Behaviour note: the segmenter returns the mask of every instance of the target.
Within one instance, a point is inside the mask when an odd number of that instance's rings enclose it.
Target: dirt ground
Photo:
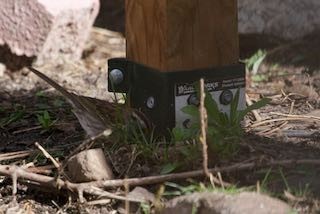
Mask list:
[[[317,32],[295,41],[288,41],[265,35],[240,35],[240,56],[244,60],[256,55],[258,50],[266,50],[264,60],[256,70],[247,72],[247,93],[253,101],[266,97],[272,98],[271,103],[258,111],[263,120],[279,118],[285,119],[258,125],[253,128],[255,117],[251,114],[245,119],[246,133],[242,140],[240,149],[232,158],[219,160],[215,165],[226,166],[236,163],[255,160],[316,159],[320,158],[320,54],[320,33]],[[33,162],[37,166],[47,166],[52,164],[40,155],[33,143],[38,142],[51,151],[53,155],[61,159],[70,153],[86,137],[73,113],[69,104],[60,95],[24,67],[31,59],[22,59],[19,68],[10,65],[7,69],[0,67],[0,158],[2,164],[14,164],[21,165]],[[82,61],[57,66],[48,64],[40,69],[67,88],[79,94],[110,100],[111,96],[106,89],[106,64],[108,58],[125,56],[125,41],[121,34],[95,28],[88,43]],[[250,187],[254,189],[259,181],[270,195],[277,197],[289,203],[300,213],[320,213],[320,196],[319,167],[308,165],[297,165],[292,167],[278,167],[249,170],[223,174],[223,179],[240,187]],[[19,185],[17,199],[21,210],[37,213],[65,212],[70,213],[105,213],[117,210],[121,202],[113,201],[105,205],[91,206],[69,201],[66,195],[51,194],[29,186]],[[105,147],[117,178],[145,176],[159,174],[164,160],[161,157],[162,146],[156,145],[160,154],[148,156],[137,152],[138,147],[120,144],[112,147],[110,141]],[[12,203],[12,186],[11,179],[2,177],[0,181],[0,211],[4,211],[10,207],[9,211],[16,213],[17,209]],[[1,155],[18,151],[34,151],[29,155],[11,160],[3,160]],[[200,168],[200,158],[183,164],[177,171],[181,171]],[[47,130],[40,122],[39,118],[46,110],[49,114],[51,125]],[[178,158],[173,147],[168,155],[169,161]],[[278,114],[303,115],[293,120],[285,120],[290,117]],[[151,191],[157,191],[158,186],[148,186]],[[52,175],[52,171],[47,172]]]

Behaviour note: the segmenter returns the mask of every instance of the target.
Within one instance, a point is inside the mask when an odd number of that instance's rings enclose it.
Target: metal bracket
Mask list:
[[[194,82],[198,81],[200,78],[204,78],[206,87],[221,108],[219,110],[228,112],[232,98],[238,88],[240,88],[240,100],[238,108],[243,108],[245,104],[245,66],[241,63],[234,65],[195,70],[177,71],[160,71],[128,60],[124,58],[114,58],[108,60],[108,89],[110,92],[127,93],[129,100],[131,106],[140,110],[146,114],[154,124],[158,133],[167,134],[167,131],[176,126],[182,126],[187,128],[188,116],[181,112],[181,108],[189,104],[197,105],[198,100],[195,94]]]

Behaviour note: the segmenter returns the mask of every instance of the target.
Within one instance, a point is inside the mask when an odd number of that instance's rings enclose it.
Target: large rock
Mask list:
[[[284,214],[291,213],[291,209],[288,205],[281,201],[277,199],[272,198],[268,196],[259,194],[257,193],[245,192],[235,195],[230,195],[219,193],[203,192],[205,193],[196,193],[189,195],[178,197],[173,199],[166,204],[164,209],[161,212],[161,214],[170,214],[174,213],[185,214],[195,213],[200,214],[247,214],[251,213],[260,214]]]
[[[109,180],[114,178],[113,173],[105,157],[103,150],[99,148],[95,149],[91,149],[83,151],[71,157],[67,164],[67,170],[68,168],[67,174],[72,182],[80,183],[78,182],[87,182],[101,180]]]
[[[239,8],[239,29],[240,33],[257,33],[268,34],[288,39],[295,39],[303,36],[315,31],[320,30],[320,0],[238,0]]]
[[[80,58],[86,41],[88,37],[95,18],[99,9],[99,0],[0,0],[0,45],[8,46],[12,53],[18,56],[37,57],[36,63],[41,64],[48,60],[57,62],[65,60],[76,60]]]

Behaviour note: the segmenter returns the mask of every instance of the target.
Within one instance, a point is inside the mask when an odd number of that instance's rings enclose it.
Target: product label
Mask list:
[[[206,80],[205,82],[205,86],[207,90],[207,91],[211,92],[215,91],[219,91],[227,89],[241,88],[245,87],[245,78],[243,77],[239,77],[237,78],[233,78],[211,81],[213,80]],[[181,96],[191,94],[196,92],[195,87],[193,83],[177,83],[175,87],[175,95],[177,96]]]

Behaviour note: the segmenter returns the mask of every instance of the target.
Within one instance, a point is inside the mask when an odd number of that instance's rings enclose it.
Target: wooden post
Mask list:
[[[235,64],[238,62],[239,55],[237,19],[237,0],[126,0],[126,15],[127,59],[164,71],[170,71],[189,70]]]

